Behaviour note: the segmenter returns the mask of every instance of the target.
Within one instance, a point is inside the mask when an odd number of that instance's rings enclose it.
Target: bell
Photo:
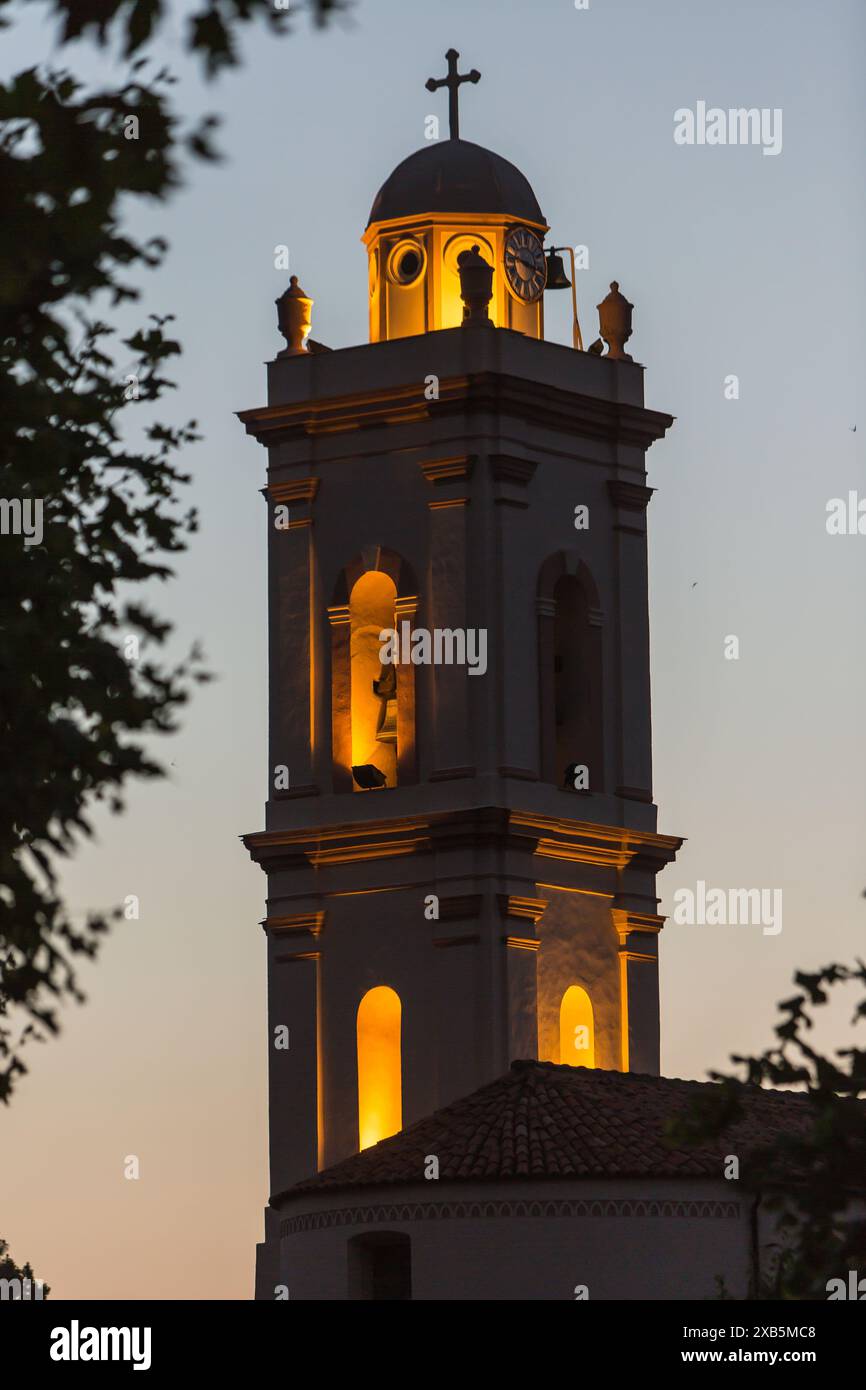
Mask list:
[[[545,289],[550,290],[564,289],[571,287],[571,282],[567,277],[561,256],[556,253],[555,248],[551,247],[546,253],[547,267],[547,278]]]
[[[386,700],[383,711],[381,721],[376,733],[376,741],[385,744],[397,744],[398,739],[397,720],[397,698]]]

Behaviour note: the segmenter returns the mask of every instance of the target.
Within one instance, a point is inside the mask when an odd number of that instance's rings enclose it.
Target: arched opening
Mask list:
[[[589,995],[585,989],[577,985],[572,985],[564,993],[560,1008],[560,1063],[564,1065],[595,1067],[594,1041],[594,1025],[592,1005]]]
[[[408,1234],[396,1232],[372,1232],[363,1235],[352,1237],[348,1243],[348,1293],[350,1299],[381,1301],[411,1300],[411,1243]]]
[[[367,546],[339,572],[328,610],[330,629],[331,735],[333,786],[336,793],[362,789],[351,769],[365,767],[364,787],[404,786],[417,782],[417,759],[415,717],[415,667],[409,662],[383,667],[381,653],[386,644],[379,639],[380,631],[395,630],[399,637],[399,650],[405,652],[411,646],[411,633],[418,604],[417,585],[411,566],[397,553],[379,545]]]
[[[476,232],[461,232],[450,237],[443,248],[440,276],[440,305],[439,322],[433,326],[443,328],[459,327],[463,322],[464,312],[459,273],[458,256],[476,245],[482,257],[487,263],[496,266],[497,260],[493,247],[488,239]],[[489,316],[499,327],[496,311],[497,287],[494,275],[493,296],[488,307]]]
[[[585,620],[582,590],[573,575],[563,575],[554,588],[555,613],[554,628],[554,711],[557,765],[561,770],[570,764],[586,765],[587,750],[585,728],[590,696],[588,676],[582,657],[580,637]]]
[[[397,667],[391,664],[382,665],[380,654],[383,644],[379,633],[395,628],[396,587],[392,579],[382,571],[370,570],[360,576],[352,589],[349,602],[351,682],[351,758],[353,766],[372,765],[385,776],[388,787],[397,785],[398,749],[397,706]]]
[[[568,790],[603,791],[604,785],[602,711],[603,707],[601,618],[595,589],[586,567],[581,562],[572,573],[563,552],[543,565],[538,599],[539,627],[541,758],[543,779]]]
[[[378,986],[366,992],[359,1005],[357,1019],[359,1146],[362,1150],[399,1131],[402,1126],[401,1003],[398,994],[388,986]]]

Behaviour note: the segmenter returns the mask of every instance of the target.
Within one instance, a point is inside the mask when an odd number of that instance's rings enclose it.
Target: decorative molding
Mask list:
[[[663,928],[666,920],[665,916],[632,911],[612,905],[611,912],[615,928],[620,940],[620,950],[625,952],[627,939],[631,934],[642,934],[657,937]],[[657,962],[657,955],[652,955],[652,959]]]
[[[299,786],[273,790],[270,799],[273,801],[278,801],[301,797],[307,797],[321,794],[321,790],[316,784],[305,784]]]
[[[621,870],[630,866],[654,873],[673,860],[683,842],[681,838],[624,827],[605,825],[501,807],[486,806],[361,822],[253,832],[242,839],[253,860],[272,870],[349,863],[364,860],[483,846],[516,850],[530,856],[595,865]],[[445,776],[470,776],[473,769],[446,771]]]
[[[537,924],[549,905],[548,900],[533,897],[508,894],[497,894],[497,898],[500,914],[505,919],[512,919],[527,920]]]
[[[651,790],[626,786],[617,786],[614,794],[621,798],[641,802],[647,804],[652,804],[653,800],[653,794]]]
[[[396,597],[394,601],[394,607],[395,617],[399,620],[406,619],[411,620],[415,615],[417,611],[419,599],[418,595],[405,595]]]
[[[460,779],[475,776],[477,769],[473,766],[459,767],[442,769],[431,771],[428,781],[440,781]]]
[[[262,921],[261,925],[268,932],[278,937],[295,933],[306,932],[318,937],[324,926],[325,914],[323,910],[314,912],[289,915],[269,916]]]
[[[640,512],[645,512],[655,489],[644,485],[620,479],[607,479],[607,487],[611,498],[615,504],[624,510]]]
[[[462,507],[468,507],[470,503],[470,499],[464,495],[460,497],[449,498],[438,500],[432,500],[427,503],[429,510],[434,511]]]
[[[647,831],[616,827],[528,813],[515,810],[509,814],[509,827],[513,834],[523,829],[537,831],[538,837],[535,853],[544,857],[625,869],[639,856],[657,871],[664,865],[672,861],[683,842],[681,838]]]
[[[570,434],[645,448],[663,436],[673,423],[673,417],[641,406],[594,396],[496,371],[481,371],[462,376],[440,377],[439,398],[433,402],[425,400],[418,381],[355,393],[261,407],[237,413],[247,432],[265,446],[323,433],[338,433],[439,417],[465,416],[467,411],[529,421],[535,426],[563,430]],[[429,460],[433,467],[453,460]]]
[[[331,626],[341,626],[350,623],[351,619],[350,604],[337,604],[328,606],[327,611],[328,618]]]
[[[663,928],[667,917],[657,914],[640,913],[622,909],[614,908],[613,911],[623,911],[627,917],[631,930],[651,931],[657,933]]]
[[[493,478],[498,481],[505,481],[526,487],[531,480],[537,468],[537,461],[526,459],[508,454],[491,454],[490,458],[491,470]]]
[[[632,857],[623,846],[614,846],[589,840],[584,843],[570,843],[562,839],[540,838],[535,851],[540,856],[568,862],[590,864],[599,867],[613,868],[620,871],[627,867]],[[575,791],[571,795],[581,794]]]
[[[264,490],[271,502],[278,504],[288,504],[292,502],[307,502],[311,503],[315,500],[321,480],[315,476],[301,479],[268,483]]]
[[[443,459],[423,460],[419,462],[419,466],[427,482],[434,486],[438,486],[471,477],[477,459],[477,455],[462,455]],[[443,505],[453,505],[452,502],[428,504],[432,506]]]
[[[592,1199],[587,1198],[547,1199],[516,1198],[511,1200],[496,1199],[456,1200],[449,1202],[398,1202],[358,1205],[284,1218],[280,1222],[280,1237],[339,1227],[454,1219],[542,1218],[567,1219],[581,1218],[672,1219],[740,1219],[743,1213],[742,1204],[735,1200],[691,1199],[646,1199],[642,1198]]]
[[[536,938],[521,937],[510,935],[503,935],[501,939],[508,948],[538,952],[541,942]]]
[[[493,498],[495,503],[525,509],[529,506],[527,488],[537,468],[536,461],[503,453],[490,455],[490,469],[493,482]]]
[[[310,849],[307,853],[307,858],[312,865],[317,868],[329,865],[343,864],[413,854],[425,844],[421,837],[409,839],[390,839],[379,842],[368,842],[357,845],[350,845],[321,849]]]

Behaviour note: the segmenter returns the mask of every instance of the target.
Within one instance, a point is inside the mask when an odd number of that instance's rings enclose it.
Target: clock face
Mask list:
[[[546,284],[546,264],[541,241],[535,233],[524,227],[516,227],[507,234],[504,250],[504,268],[509,287],[517,298],[528,303],[535,303],[540,297]]]

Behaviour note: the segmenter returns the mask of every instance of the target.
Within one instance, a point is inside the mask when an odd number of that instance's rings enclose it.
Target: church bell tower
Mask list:
[[[311,301],[295,280],[278,305],[287,346],[268,366],[268,404],[239,415],[248,433],[268,449],[269,783],[265,827],[243,841],[267,875],[268,1009],[271,1203],[295,1183],[468,1094],[523,1058],[657,1075],[659,1066],[657,873],[674,858],[681,840],[659,833],[652,789],[645,454],[673,420],[643,405],[643,368],[626,353],[632,307],[615,285],[600,307],[602,339],[586,352],[544,340],[543,299],[553,258],[543,245],[549,228],[527,178],[507,160],[460,137],[456,113],[460,76],[451,50],[447,77],[427,83],[449,89],[452,137],[431,143],[399,164],[376,195],[364,237],[369,267],[370,343],[330,351],[308,337]],[[258,1295],[272,1298],[277,1260],[272,1206],[259,1256]]]

